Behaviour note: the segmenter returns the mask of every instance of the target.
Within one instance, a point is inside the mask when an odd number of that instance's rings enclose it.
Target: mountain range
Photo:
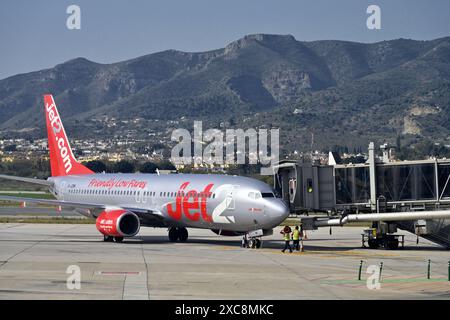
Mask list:
[[[81,134],[84,121],[106,115],[120,119],[144,118],[151,129],[155,120],[182,120],[181,125],[192,129],[192,120],[202,120],[211,127],[280,127],[281,144],[285,150],[308,150],[313,142],[315,148],[329,148],[334,145],[344,145],[349,147],[366,146],[369,140],[380,142],[392,142],[401,137],[412,143],[425,139],[449,144],[450,134],[450,37],[426,41],[400,39],[367,44],[346,41],[326,40],[307,42],[299,41],[290,35],[255,34],[246,36],[217,50],[194,53],[168,50],[113,64],[99,64],[80,57],[45,70],[16,75],[0,81],[0,131],[6,133],[44,135],[42,97],[43,93],[53,93],[63,119],[70,126],[76,126]]]

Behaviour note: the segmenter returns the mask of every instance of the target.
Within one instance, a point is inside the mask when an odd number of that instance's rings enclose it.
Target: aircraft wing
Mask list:
[[[76,208],[81,209],[91,209],[95,211],[102,210],[115,209],[113,210],[121,209],[135,213],[141,220],[145,224],[152,224],[165,225],[164,221],[164,217],[160,211],[143,208],[126,206],[116,206],[93,203],[85,202],[78,202],[61,200],[43,199],[30,198],[9,196],[0,196],[0,201],[24,202],[40,204],[52,205],[56,206]],[[92,217],[92,216],[87,215],[85,216]]]
[[[0,196],[1,201],[24,202],[40,204],[46,204],[50,205],[61,206],[81,208],[95,208],[104,209],[107,208],[103,205],[88,203],[76,202],[60,200],[43,199],[31,198],[20,197],[8,196]]]
[[[48,187],[53,186],[53,182],[48,181],[46,180],[31,178],[19,177],[7,175],[0,174],[0,179],[5,179],[18,181],[41,185],[48,186]]]

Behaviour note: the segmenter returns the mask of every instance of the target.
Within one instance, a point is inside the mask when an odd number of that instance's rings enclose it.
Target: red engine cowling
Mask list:
[[[128,211],[122,210],[114,210],[110,211],[105,211],[100,214],[96,220],[96,226],[99,231],[103,234],[107,236],[122,237],[131,237],[135,235],[139,232],[140,226],[140,222],[138,217],[133,213]]]

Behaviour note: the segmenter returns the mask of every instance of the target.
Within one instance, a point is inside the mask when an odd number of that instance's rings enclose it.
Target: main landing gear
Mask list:
[[[118,237],[108,236],[104,235],[104,241],[107,242],[115,242],[119,243],[123,242],[124,237]]]
[[[188,232],[186,228],[182,227],[173,227],[169,229],[169,234],[168,232],[169,240],[172,242],[177,242],[177,241],[181,242],[185,242],[188,238]]]

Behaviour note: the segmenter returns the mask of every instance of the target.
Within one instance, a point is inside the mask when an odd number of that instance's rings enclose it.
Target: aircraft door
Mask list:
[[[293,178],[289,180],[289,199],[290,203],[294,203],[295,199],[296,192],[297,188],[297,179]]]
[[[239,187],[239,185],[233,185],[229,192],[227,193],[226,197],[227,209],[230,210],[235,210],[235,197],[238,191]]]

